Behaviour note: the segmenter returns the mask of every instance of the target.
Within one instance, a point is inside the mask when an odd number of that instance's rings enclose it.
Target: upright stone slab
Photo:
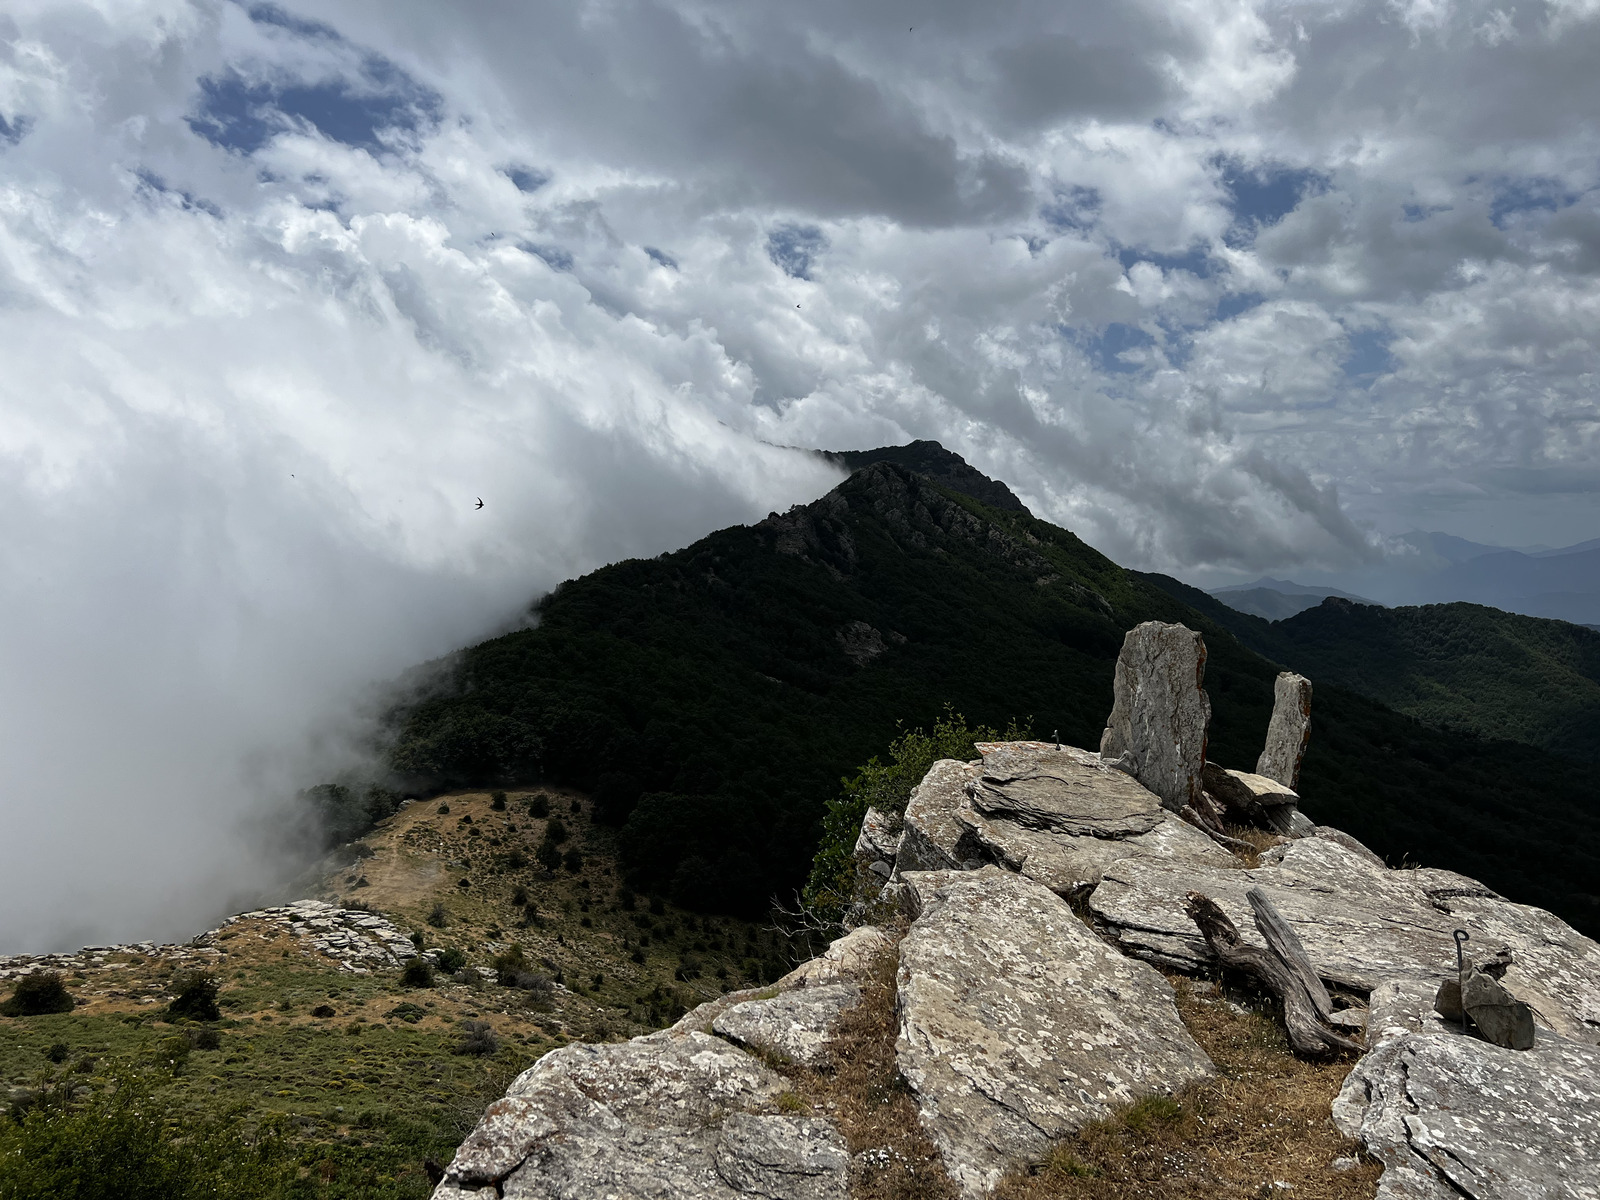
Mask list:
[[[1115,669],[1113,708],[1099,750],[1106,761],[1126,760],[1130,773],[1160,798],[1164,807],[1177,813],[1201,793],[1211,704],[1202,686],[1207,651],[1200,634],[1180,624],[1144,622],[1127,633]]]
[[[1274,691],[1274,708],[1269,724],[1265,747],[1258,760],[1255,774],[1267,777],[1293,790],[1297,789],[1301,763],[1309,740],[1312,685],[1307,678],[1291,672],[1282,672],[1276,679]]]
[[[978,1200],[992,1190],[1004,1171],[1041,1160],[1052,1141],[1140,1096],[1166,1092],[1212,1073],[1213,1066],[1179,1019],[1170,986],[1153,968],[1115,952],[1077,918],[1066,903],[1041,884],[992,866],[976,871],[911,872],[903,878],[918,895],[921,912],[901,945],[898,975],[900,1025],[896,1062],[916,1097],[921,1122],[938,1148],[946,1169],[967,1200]]]

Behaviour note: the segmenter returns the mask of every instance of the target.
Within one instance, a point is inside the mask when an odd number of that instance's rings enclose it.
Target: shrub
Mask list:
[[[618,897],[618,902],[620,907],[623,911],[632,912],[635,910],[635,906],[636,898],[635,893],[630,889],[625,887],[620,890]]]
[[[663,899],[658,896],[652,896],[649,903],[649,914],[656,916],[662,916],[665,912],[665,905]]]
[[[523,907],[528,905],[530,897],[525,887],[520,885],[514,889],[511,900],[512,904],[517,907]]]
[[[581,815],[583,811],[583,807],[580,800],[575,798],[571,801],[570,810],[573,815]]]
[[[536,851],[536,860],[543,869],[551,873],[560,867],[562,856],[558,843],[550,837],[548,832]]]
[[[450,920],[447,911],[441,903],[435,903],[426,920],[428,925],[437,928],[445,928]]]
[[[289,1196],[296,1172],[278,1125],[269,1121],[247,1136],[237,1117],[196,1121],[191,1113],[180,1118],[153,1095],[145,1079],[126,1075],[115,1089],[75,1105],[59,1094],[32,1105],[17,1123],[0,1127],[0,1200],[30,1200],[45,1196],[92,1200],[268,1200]]]
[[[519,974],[527,971],[530,965],[521,944],[513,944],[491,960],[491,964],[501,982],[507,982]]]
[[[802,900],[812,915],[829,924],[840,921],[854,887],[854,847],[868,806],[896,816],[903,813],[911,791],[937,760],[948,758],[967,760],[977,757],[975,742],[1022,740],[1029,735],[1013,721],[1004,732],[988,727],[970,727],[963,716],[947,705],[931,734],[920,728],[904,732],[889,745],[887,763],[874,756],[851,778],[843,781],[843,794],[828,802],[821,838]]]
[[[550,809],[549,798],[547,794],[541,793],[534,796],[528,803],[528,812],[531,817],[541,819],[548,817]]]
[[[564,823],[558,818],[551,818],[546,827],[545,837],[557,844],[566,841],[569,836],[569,831]]]
[[[436,811],[438,815],[447,815],[451,812],[449,805],[446,803],[441,803]]]
[[[487,1057],[496,1054],[499,1048],[499,1040],[488,1022],[480,1020],[468,1020],[463,1023],[461,1040],[453,1051],[458,1054]]]
[[[315,1018],[322,1019],[334,1018],[337,1015],[335,1010],[329,1005],[323,1004],[313,1008],[310,1015]]]
[[[583,857],[580,851],[574,848],[567,851],[562,860],[566,870],[572,873],[582,872],[583,864]]]
[[[384,1014],[386,1018],[404,1021],[408,1023],[415,1024],[427,1015],[425,1009],[409,1002],[404,1002]]]
[[[167,1007],[167,1014],[171,1017],[182,1017],[199,1021],[220,1021],[221,1014],[217,999],[220,984],[212,974],[201,971],[188,971],[174,976],[171,987],[175,997]]]
[[[428,988],[434,986],[434,972],[432,966],[424,958],[418,957],[410,960],[401,973],[400,982],[402,986],[416,988]]]
[[[519,871],[526,867],[528,861],[525,854],[519,849],[513,849],[507,856],[506,864],[508,869],[515,871]]]
[[[65,1042],[55,1042],[45,1051],[45,1056],[50,1063],[59,1064],[66,1061],[71,1052],[70,1047]]]
[[[75,1007],[75,1002],[67,991],[58,973],[36,971],[20,978],[15,982],[12,996],[0,1005],[0,1014],[13,1017],[69,1012]]]
[[[441,951],[437,956],[436,960],[439,970],[451,975],[457,974],[467,966],[466,954],[458,948],[451,947]]]
[[[517,974],[511,982],[512,986],[529,994],[527,1000],[534,1008],[547,1008],[553,1000],[553,984],[549,977],[541,973],[528,971]]]
[[[506,798],[506,793],[503,791],[494,791],[491,796],[491,810],[505,812],[507,807]]]
[[[190,1029],[187,1036],[192,1048],[200,1050],[215,1050],[220,1049],[221,1043],[220,1032],[214,1028]]]

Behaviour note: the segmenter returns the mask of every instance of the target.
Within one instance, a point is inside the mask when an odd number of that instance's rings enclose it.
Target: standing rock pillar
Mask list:
[[[1273,780],[1293,790],[1297,790],[1301,763],[1309,740],[1312,685],[1308,679],[1292,672],[1283,672],[1277,676],[1274,692],[1274,707],[1267,734],[1265,747],[1258,761],[1255,773]]]
[[[1099,748],[1103,759],[1118,760],[1141,784],[1160,798],[1164,808],[1176,812],[1200,798],[1211,705],[1202,685],[1207,652],[1201,635],[1180,624],[1144,622],[1127,633],[1116,665],[1113,708]]]

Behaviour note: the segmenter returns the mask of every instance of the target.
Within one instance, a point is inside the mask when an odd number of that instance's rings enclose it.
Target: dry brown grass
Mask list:
[[[862,982],[863,1000],[843,1015],[830,1044],[830,1065],[822,1071],[783,1068],[794,1083],[794,1094],[811,1111],[831,1118],[842,1132],[852,1157],[850,1185],[851,1200],[956,1200],[958,1193],[948,1178],[936,1150],[919,1123],[915,1101],[900,1079],[895,1060],[897,1021],[895,1011],[897,951],[891,948],[878,959],[870,976]]]
[[[1236,857],[1240,858],[1246,868],[1252,869],[1259,866],[1260,855],[1268,849],[1284,843],[1287,839],[1271,831],[1248,825],[1229,824],[1224,826],[1224,833],[1230,837],[1246,843],[1252,848],[1248,851],[1238,850],[1233,851]]]
[[[1330,1165],[1338,1157],[1358,1157],[1356,1145],[1340,1135],[1330,1120],[1330,1105],[1351,1065],[1350,1060],[1316,1063],[1299,1060],[1290,1052],[1280,1027],[1273,1019],[1251,1011],[1242,1016],[1214,989],[1174,976],[1180,1012],[1194,1036],[1218,1066],[1216,1079],[1187,1087],[1171,1097],[1145,1098],[1065,1139],[1038,1168],[1006,1177],[995,1194],[997,1200],[1122,1200],[1138,1196],[1158,1200],[1250,1200],[1271,1196],[1299,1200],[1371,1200],[1381,1168],[1371,1161],[1341,1172]]]

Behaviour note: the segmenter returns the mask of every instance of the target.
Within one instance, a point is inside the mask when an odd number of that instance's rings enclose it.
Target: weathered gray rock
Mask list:
[[[948,759],[937,761],[911,794],[903,818],[903,834],[898,847],[897,864],[901,871],[918,870],[965,869],[980,866],[987,860],[970,844],[962,844],[970,829],[958,819],[957,812],[967,800],[966,787],[981,775],[981,766]]]
[[[1530,1004],[1538,1023],[1576,1041],[1600,1042],[1600,947],[1545,910],[1510,903],[1467,877],[1435,869],[1389,870],[1331,840],[1312,836],[1267,851],[1260,868],[1227,870],[1129,858],[1112,865],[1088,903],[1129,953],[1188,971],[1210,964],[1211,954],[1183,909],[1187,893],[1195,890],[1218,902],[1249,943],[1260,945],[1244,893],[1259,884],[1305,946],[1310,961],[1324,979],[1365,991],[1397,979],[1426,980],[1426,1009],[1439,982],[1457,972],[1452,929],[1467,927],[1475,945],[1511,947],[1516,960],[1503,979],[1513,996]]]
[[[1141,1095],[1165,1092],[1212,1073],[1212,1065],[1180,1021],[1170,988],[1157,972],[1105,946],[1047,887],[990,866],[975,872],[910,873],[904,881],[918,893],[921,911],[900,948],[898,1066],[916,1096],[922,1124],[938,1148],[947,1171],[967,1198],[984,1196],[1006,1170],[1038,1160],[1055,1139]]]
[[[1549,1036],[1524,1053],[1447,1032],[1405,1032],[1393,1036],[1362,1058],[1348,1076],[1332,1112],[1337,1126],[1385,1164],[1377,1200],[1597,1200],[1600,1196],[1600,1049]]]
[[[1131,773],[1173,813],[1196,801],[1201,793],[1211,706],[1202,685],[1207,651],[1200,634],[1181,625],[1146,621],[1127,633],[1115,668],[1113,708],[1099,748],[1103,758],[1112,761],[1131,754]]]
[[[1131,856],[1210,864],[1222,869],[1238,865],[1235,859],[1202,832],[1166,811],[1154,793],[1087,750],[1041,742],[980,743],[981,765],[944,760],[936,764],[914,792],[907,810],[897,863],[899,870],[972,869],[991,863],[1025,875],[1063,894],[1098,883],[1108,865]]]
[[[900,819],[869,805],[863,820],[855,848],[857,856],[867,856],[874,860],[887,860],[891,862],[895,859],[900,838]]]
[[[861,926],[831,943],[823,953],[803,963],[781,978],[774,986],[782,990],[804,987],[821,987],[841,982],[861,980],[869,974],[880,956],[892,946],[892,938],[881,929],[874,926]]]
[[[1297,827],[1293,819],[1298,809],[1299,797],[1293,790],[1267,776],[1223,768],[1208,761],[1203,768],[1204,789],[1228,810],[1231,819],[1290,836]]]
[[[571,1045],[548,1053],[513,1083],[505,1097],[491,1105],[458,1151],[435,1194],[436,1200],[462,1196],[493,1185],[509,1200],[561,1197],[565,1200],[700,1197],[724,1200],[753,1195],[782,1200],[846,1200],[848,1158],[842,1138],[827,1121],[781,1115],[774,1099],[788,1087],[785,1080],[733,1045],[698,1032],[681,1036],[659,1033],[616,1045]]]
[[[1258,760],[1255,773],[1272,779],[1292,790],[1297,789],[1301,764],[1309,741],[1312,686],[1307,678],[1291,672],[1283,672],[1276,678],[1274,690],[1274,709],[1270,720],[1264,749]]]
[[[713,1032],[742,1046],[777,1055],[804,1066],[820,1065],[825,1059],[827,1043],[842,1013],[860,1001],[860,988],[853,982],[839,982],[780,993],[773,997],[748,1000],[731,1007],[713,1020]]]

